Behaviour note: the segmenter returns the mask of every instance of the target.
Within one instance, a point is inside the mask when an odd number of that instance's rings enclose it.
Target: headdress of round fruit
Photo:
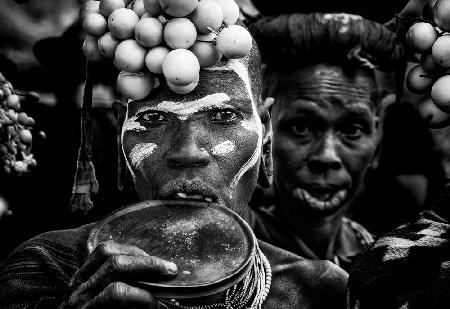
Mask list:
[[[11,83],[0,73],[0,173],[13,174],[19,175],[28,172],[30,167],[36,166],[36,162],[31,151],[32,141],[32,128],[34,125],[34,119],[30,117],[25,113],[21,111],[21,103],[28,98],[38,99],[38,95],[33,93],[21,94],[16,93]]]
[[[179,94],[186,94],[196,88],[199,78],[200,69],[214,66],[224,57],[228,59],[244,58],[252,48],[252,37],[246,28],[236,24],[239,16],[239,6],[232,0],[101,0],[87,2],[84,7],[84,14],[83,28],[87,35],[83,45],[83,50],[88,61],[97,62],[108,57],[120,71],[117,82],[118,91],[128,99],[136,100],[145,98],[159,83],[158,78],[164,77],[170,89]]]
[[[425,95],[419,104],[419,110],[423,117],[434,128],[449,126],[450,120],[450,100],[450,0],[437,0],[433,7],[433,21],[419,20],[410,27],[406,35],[406,41],[411,49],[416,53],[420,55],[420,60],[418,64],[411,68],[407,74],[406,83],[408,90],[414,93]]]

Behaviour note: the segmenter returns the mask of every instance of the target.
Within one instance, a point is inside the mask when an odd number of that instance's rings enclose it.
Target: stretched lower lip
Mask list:
[[[204,181],[197,180],[179,179],[175,179],[164,184],[160,189],[158,195],[160,199],[167,200],[184,200],[204,202],[214,203],[219,202],[219,198],[214,189],[214,188]]]
[[[336,208],[340,206],[346,199],[348,194],[348,190],[344,189],[340,190],[335,193],[329,198],[325,200],[321,200],[313,196],[311,193],[304,189],[300,188],[295,188],[293,192],[294,196],[298,199],[301,200],[309,205],[314,208],[321,209],[325,209]]]
[[[207,196],[200,194],[190,194],[182,192],[178,192],[171,196],[172,199],[185,200],[192,200],[203,201],[212,203],[214,200],[214,198],[209,196]]]

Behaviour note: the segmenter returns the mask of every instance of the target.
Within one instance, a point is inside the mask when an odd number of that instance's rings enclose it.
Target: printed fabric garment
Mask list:
[[[68,283],[73,274],[80,268],[87,256],[86,243],[92,224],[72,230],[54,231],[40,235],[26,242],[17,248],[6,260],[0,268],[0,309],[60,309],[65,308],[61,304],[68,295]],[[266,309],[299,308],[346,308],[346,292],[347,274],[331,262],[306,260],[284,250],[272,246],[263,242],[259,242],[259,246],[269,261],[272,269],[272,285],[268,296],[262,307]]]
[[[438,309],[450,308],[450,199],[447,195],[440,203],[438,207],[422,212],[416,220],[401,226],[380,238],[362,255],[360,260],[356,261],[350,273],[348,294],[349,308],[354,309],[379,308]]]
[[[284,224],[278,220],[274,214],[274,206],[269,207],[263,207],[255,209],[249,209],[246,214],[246,219],[252,228],[257,238],[261,240],[305,258],[315,260],[319,260],[319,258],[309,247],[303,240]],[[333,262],[347,271],[350,269],[352,263],[359,254],[373,242],[373,236],[364,227],[356,222],[344,217],[342,220],[342,224],[335,241]]]

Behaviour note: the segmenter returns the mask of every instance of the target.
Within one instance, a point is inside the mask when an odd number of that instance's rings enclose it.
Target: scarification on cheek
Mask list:
[[[164,101],[152,107],[145,107],[139,110],[138,113],[148,111],[158,111],[168,113],[172,113],[176,115],[178,119],[183,120],[187,120],[189,116],[201,111],[205,111],[217,108],[231,108],[233,107],[225,102],[230,101],[230,97],[224,93],[215,93],[210,95],[207,95],[197,100],[192,101],[188,102],[182,102]]]
[[[135,145],[131,151],[129,156],[133,167],[138,168],[143,161],[150,156],[151,156],[157,147],[157,145],[153,143],[140,143],[136,145]]]
[[[224,156],[230,153],[235,150],[235,146],[234,142],[230,141],[225,141],[213,147],[211,150],[212,155],[217,156]]]

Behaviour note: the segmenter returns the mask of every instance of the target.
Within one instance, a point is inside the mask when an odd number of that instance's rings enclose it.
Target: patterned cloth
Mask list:
[[[318,260],[319,258],[303,240],[284,224],[277,219],[273,212],[274,206],[267,208],[259,208],[255,210],[249,210],[246,218],[253,230],[257,238],[307,259]],[[349,270],[350,266],[355,258],[366,248],[373,242],[373,237],[365,228],[356,222],[344,217],[335,242],[333,262],[344,269]]]
[[[61,305],[68,293],[68,286],[70,278],[83,263],[87,256],[87,239],[92,225],[87,225],[74,230],[56,231],[43,234],[23,244],[12,253],[0,268],[0,309],[50,309],[63,308]],[[347,274],[337,266],[327,261],[313,261],[303,259],[291,253],[259,241],[260,248],[270,262],[272,270],[272,283],[269,295],[262,308],[286,309],[291,308],[345,308],[346,304],[345,290],[347,278]]]
[[[369,248],[355,264],[350,274],[349,285],[349,308],[357,309],[374,308],[450,308],[450,231],[449,212],[450,200],[447,195],[436,209],[422,212],[418,219],[410,223],[403,225],[380,238]]]

